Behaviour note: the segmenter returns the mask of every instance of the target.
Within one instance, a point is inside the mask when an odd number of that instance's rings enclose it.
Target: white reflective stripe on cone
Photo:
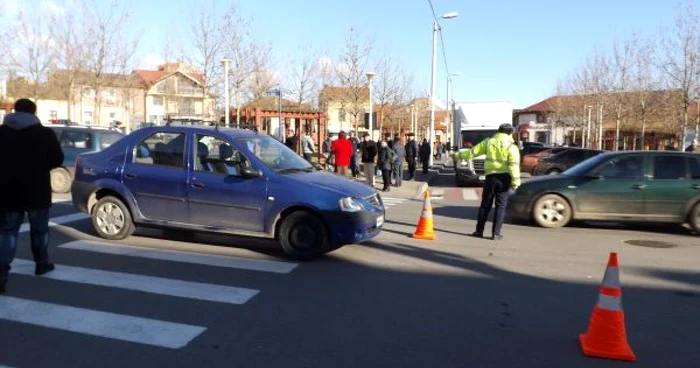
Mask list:
[[[608,267],[605,272],[604,277],[602,282],[602,286],[608,288],[621,288],[620,279],[619,267]]]
[[[423,211],[421,216],[424,218],[432,218],[432,212],[427,211]]]
[[[610,296],[600,293],[599,298],[597,306],[598,308],[610,311],[622,311],[622,304],[621,297]]]

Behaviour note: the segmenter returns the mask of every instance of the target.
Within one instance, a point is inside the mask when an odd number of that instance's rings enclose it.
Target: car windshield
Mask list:
[[[579,163],[564,171],[561,175],[574,176],[583,176],[588,175],[590,171],[602,163],[609,158],[608,155],[600,154],[593,157],[583,161]]]
[[[313,171],[314,167],[310,163],[273,137],[265,135],[260,135],[256,136],[240,138],[237,141],[244,144],[248,150],[268,167],[280,173],[286,173],[304,171]]]
[[[486,139],[491,137],[497,133],[497,130],[472,130],[462,131],[462,143],[463,147],[471,147],[476,145],[482,141]]]

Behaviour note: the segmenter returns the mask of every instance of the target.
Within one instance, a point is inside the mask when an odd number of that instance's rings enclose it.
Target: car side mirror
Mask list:
[[[249,178],[257,178],[262,177],[263,173],[259,170],[254,169],[250,167],[245,167],[241,169],[240,174],[242,177]]]

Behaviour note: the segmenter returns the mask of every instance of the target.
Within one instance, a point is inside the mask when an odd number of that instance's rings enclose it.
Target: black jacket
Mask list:
[[[383,170],[387,170],[391,169],[392,159],[392,157],[390,153],[391,149],[392,148],[386,147],[381,147],[379,150],[378,158],[377,163],[378,168],[379,168]]]
[[[14,113],[6,116],[0,129],[0,169],[2,173],[0,180],[0,211],[25,211],[49,208],[52,202],[51,195],[50,171],[62,165],[65,158],[56,135],[52,129],[43,126],[35,115],[26,113]]]
[[[378,152],[377,145],[374,141],[370,140],[366,140],[368,141],[361,142],[360,145],[362,163],[374,163]]]
[[[410,141],[406,143],[405,149],[406,153],[406,159],[410,159],[418,157],[418,146],[417,141],[413,140],[415,141]]]

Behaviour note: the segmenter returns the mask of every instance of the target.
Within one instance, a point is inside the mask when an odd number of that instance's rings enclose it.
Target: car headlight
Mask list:
[[[471,169],[473,166],[473,161],[471,160],[462,160],[460,163],[461,166],[464,167]]]
[[[343,211],[348,212],[356,212],[364,210],[364,208],[361,203],[357,200],[353,198],[349,197],[345,197],[347,198],[342,198],[339,202],[340,209]]]

